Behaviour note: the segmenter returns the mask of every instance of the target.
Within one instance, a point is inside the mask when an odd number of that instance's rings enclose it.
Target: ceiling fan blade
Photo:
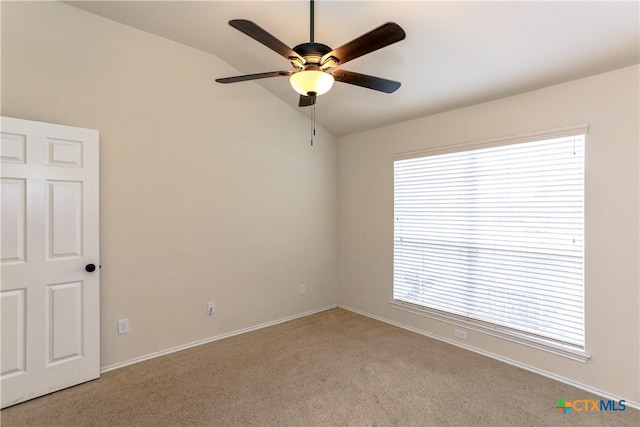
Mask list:
[[[219,78],[214,81],[221,83],[232,83],[260,79],[273,77],[284,76],[289,76],[295,72],[293,71],[276,71],[270,72],[251,74],[224,78]]]
[[[300,95],[299,103],[299,107],[305,107],[314,105],[316,101],[316,96],[314,95],[308,96]]]
[[[406,33],[397,23],[389,22],[343,45],[324,55],[320,64],[324,65],[331,59],[337,60],[337,63],[341,65],[349,61],[402,40],[406,37]]]
[[[291,61],[294,60],[302,65],[305,61],[301,56],[275,37],[251,21],[243,19],[236,19],[229,21],[229,25],[230,25],[279,54],[286,59]]]
[[[391,93],[397,90],[401,86],[400,82],[395,81],[373,76],[362,74],[344,70],[335,70],[330,73],[334,76],[335,81],[354,85],[386,93]]]

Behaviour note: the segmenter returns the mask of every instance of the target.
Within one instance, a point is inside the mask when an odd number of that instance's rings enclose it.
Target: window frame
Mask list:
[[[392,276],[390,305],[396,309],[443,322],[451,325],[541,350],[584,363],[590,359],[590,355],[587,351],[587,331],[586,312],[583,312],[584,340],[584,345],[583,349],[509,328],[427,307],[394,299],[394,280]],[[394,165],[396,161],[479,149],[578,135],[585,135],[584,149],[585,173],[584,200],[587,198],[587,164],[588,124],[581,124],[552,130],[534,132],[500,138],[484,140],[398,153],[394,154],[391,161],[392,175],[395,181]],[[587,287],[586,264],[586,247],[584,255],[584,277],[583,302],[586,310],[586,291]],[[587,224],[585,220],[584,227],[584,236],[586,242],[587,234]],[[392,271],[395,271],[395,255],[392,258]],[[450,342],[460,345],[460,341],[448,340]],[[395,231],[391,234],[395,240]],[[395,242],[393,242],[394,253],[395,254]],[[587,215],[585,203],[585,219]],[[395,195],[393,204],[395,207]]]

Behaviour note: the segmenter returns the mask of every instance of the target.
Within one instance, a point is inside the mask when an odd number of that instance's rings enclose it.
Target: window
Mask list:
[[[446,314],[483,327],[579,350],[584,350],[584,166],[585,134],[524,142],[494,143],[488,147],[394,160],[394,255],[393,298],[396,303]]]

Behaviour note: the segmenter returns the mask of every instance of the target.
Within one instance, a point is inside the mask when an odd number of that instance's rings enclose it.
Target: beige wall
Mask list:
[[[392,156],[396,153],[502,137],[587,123],[590,127],[587,144],[586,179],[586,347],[592,358],[585,364],[470,331],[466,343],[473,347],[635,402],[639,402],[640,319],[639,282],[639,67],[635,66],[520,95],[341,138],[339,145],[340,274],[339,303],[449,340],[453,339],[453,326],[392,308],[389,303],[392,299],[393,211],[393,169]]]
[[[112,22],[61,3],[2,3],[2,115],[97,129],[101,132],[101,164],[102,367],[176,346],[335,304],[337,300],[337,139],[319,127],[314,147],[309,146],[309,120],[298,112],[294,95],[289,106],[252,83],[224,86],[213,83],[213,78],[238,72],[212,55]],[[129,318],[131,333],[119,337],[115,331],[119,318]],[[217,303],[217,314],[212,319],[205,314],[210,299]],[[300,283],[308,284],[305,296],[298,293]]]

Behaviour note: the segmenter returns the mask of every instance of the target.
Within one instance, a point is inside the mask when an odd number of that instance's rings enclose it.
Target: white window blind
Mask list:
[[[584,134],[394,161],[394,300],[445,312],[500,328],[504,328],[584,349]]]

